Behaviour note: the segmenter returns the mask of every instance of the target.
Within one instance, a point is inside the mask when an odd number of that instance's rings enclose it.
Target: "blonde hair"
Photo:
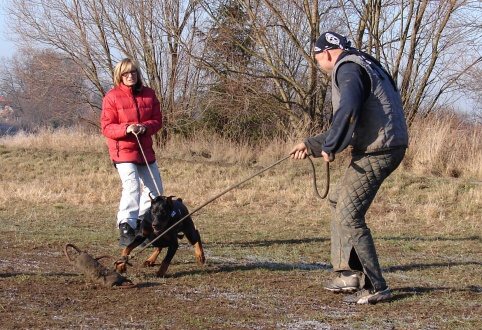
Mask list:
[[[120,85],[122,81],[122,75],[125,73],[133,71],[137,71],[137,81],[133,88],[138,91],[142,86],[143,85],[140,72],[139,71],[137,63],[133,60],[129,58],[124,58],[115,66],[114,71],[114,86],[116,87],[120,86]]]

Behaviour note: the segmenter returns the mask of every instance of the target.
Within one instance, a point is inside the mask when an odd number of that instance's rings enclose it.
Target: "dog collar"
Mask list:
[[[175,210],[174,209],[171,213],[171,218],[173,218],[173,219],[177,216],[179,216],[180,218],[181,214],[181,213],[179,209]]]

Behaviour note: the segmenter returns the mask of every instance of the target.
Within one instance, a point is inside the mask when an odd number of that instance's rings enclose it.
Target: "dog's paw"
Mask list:
[[[197,261],[198,265],[204,265],[206,261],[206,259],[204,255],[199,255],[201,256],[196,256]]]
[[[154,262],[150,261],[151,260],[146,260],[145,262],[144,260],[144,264],[143,262],[144,267],[152,267],[154,266]]]
[[[127,267],[126,263],[122,262],[119,262],[118,264],[117,262],[115,266],[116,272],[120,273],[124,273],[127,272]]]
[[[156,276],[157,278],[161,278],[165,277],[165,274],[163,274],[160,272],[156,272]]]
[[[195,253],[198,264],[202,265],[203,264],[204,264],[206,260],[202,246],[200,241],[195,244]]]
[[[164,277],[167,272],[169,265],[168,263],[164,262],[162,262],[160,267],[159,269],[156,273],[156,277]]]

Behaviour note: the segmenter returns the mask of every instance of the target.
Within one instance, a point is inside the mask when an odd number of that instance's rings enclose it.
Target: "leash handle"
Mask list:
[[[317,186],[316,171],[315,166],[310,156],[308,154],[307,158],[310,162],[312,167],[313,175],[313,185],[316,196],[322,199],[326,198],[328,194],[329,190],[330,178],[330,167],[329,162],[325,161],[326,167],[325,188],[323,192],[324,193],[320,195]]]

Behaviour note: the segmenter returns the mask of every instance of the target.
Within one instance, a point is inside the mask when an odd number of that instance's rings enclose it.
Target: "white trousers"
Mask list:
[[[149,210],[151,204],[149,194],[150,192],[153,198],[163,193],[162,181],[156,162],[148,165],[138,165],[134,163],[120,163],[115,165],[118,171],[122,184],[122,193],[117,216],[117,227],[122,223],[127,222],[132,228],[136,228],[138,218],[144,215],[145,212]],[[149,168],[155,180],[152,179]]]

